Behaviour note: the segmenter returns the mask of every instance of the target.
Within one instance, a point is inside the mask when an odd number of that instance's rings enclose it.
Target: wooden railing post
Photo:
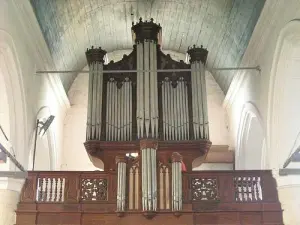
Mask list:
[[[32,203],[36,202],[37,185],[38,173],[36,172],[28,172],[28,176],[25,181],[24,185],[22,189],[20,200],[23,203]]]
[[[82,176],[78,176],[78,173],[69,173],[67,175],[65,187],[65,202],[68,203],[76,203],[80,201],[80,189],[81,191],[80,184],[80,177]]]
[[[233,173],[229,172],[227,173],[223,173],[219,175],[218,180],[218,193],[220,201],[221,202],[234,202],[235,200],[235,195],[234,178]]]
[[[270,202],[277,202],[278,200],[277,184],[275,179],[273,176],[271,171],[263,171],[262,170],[261,175],[262,193],[263,201]]]

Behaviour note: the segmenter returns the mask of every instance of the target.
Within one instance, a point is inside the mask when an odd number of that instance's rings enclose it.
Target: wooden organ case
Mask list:
[[[192,163],[196,158],[204,160],[210,148],[205,75],[205,67],[208,51],[202,47],[193,46],[187,50],[190,60],[190,64],[175,61],[161,51],[161,27],[152,20],[143,22],[141,18],[138,23],[132,25],[132,30],[134,43],[133,50],[129,55],[124,55],[121,61],[104,64],[105,50],[93,47],[85,52],[89,68],[89,83],[88,106],[85,147],[94,165],[99,158],[104,163],[104,171],[84,172],[31,172],[25,183],[17,213],[17,224],[94,224],[174,224],[224,224],[228,225],[249,224],[257,225],[262,224],[277,225],[282,224],[281,209],[277,196],[276,183],[270,171],[192,171]]]

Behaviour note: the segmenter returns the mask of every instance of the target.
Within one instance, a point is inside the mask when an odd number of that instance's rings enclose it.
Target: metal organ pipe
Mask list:
[[[87,121],[87,126],[86,135],[87,133],[86,139],[89,140],[91,139],[91,126],[92,110],[92,98],[93,82],[93,68],[91,68],[91,70],[89,72],[89,79],[88,96],[88,104]],[[93,64],[91,64],[90,67],[93,67]]]
[[[174,211],[178,211],[182,210],[182,179],[181,168],[182,158],[180,154],[176,152],[175,151],[172,155],[172,210]]]
[[[150,125],[152,137],[156,137],[155,132],[155,98],[154,94],[155,90],[155,77],[154,72],[150,72],[150,84],[149,82],[150,90],[150,111]],[[153,70],[157,68],[154,68],[154,53],[153,51],[155,46],[152,44],[154,44],[151,40],[149,43],[149,61],[150,65],[149,66],[150,70]]]
[[[150,87],[151,89],[150,83],[149,76],[150,78],[149,72],[144,72],[144,89],[145,93],[144,100],[145,104],[144,108],[145,112],[145,120],[146,137],[149,137],[150,119]],[[149,48],[150,42],[146,40],[144,43],[144,54],[145,52],[144,59],[144,68],[145,70],[149,70]]]
[[[132,115],[131,117],[132,113],[132,82],[131,80],[128,84],[128,89],[129,95],[128,93],[129,103],[128,117],[129,125],[128,123],[129,131],[129,136],[128,140],[132,140]]]
[[[144,76],[143,72],[137,72],[137,124],[138,134],[138,138],[140,138],[144,136],[144,89]],[[142,70],[144,67],[144,49],[143,44],[144,43],[141,42],[137,43],[137,69]]]
[[[117,211],[124,211],[125,209],[126,195],[126,162],[124,158],[125,157],[117,157],[116,160],[118,171],[117,178],[118,176],[117,193]]]
[[[200,62],[199,61],[200,65],[202,89],[203,103],[204,120],[204,124],[205,130],[204,137],[205,139],[209,139],[209,128],[208,117],[207,100],[206,82],[205,75],[205,66]]]
[[[154,81],[154,92],[153,96],[154,100],[154,106],[151,107],[154,107],[155,129],[155,133],[154,137],[158,138],[158,134],[159,118],[158,101],[158,91],[157,72],[155,72],[153,73]],[[153,42],[153,64],[154,64],[153,68],[156,69],[157,69],[157,44]]]
[[[156,170],[157,172],[156,165],[156,149],[145,147],[147,148],[145,148],[141,150],[142,154],[142,193],[143,199],[142,204],[144,212],[145,211],[156,211],[157,209],[157,177]]]

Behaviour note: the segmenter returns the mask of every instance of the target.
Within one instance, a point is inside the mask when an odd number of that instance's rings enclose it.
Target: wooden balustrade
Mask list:
[[[23,188],[17,211],[17,225],[48,224],[49,220],[57,221],[49,224],[87,224],[92,221],[96,221],[101,225],[101,218],[109,215],[109,219],[118,221],[117,216],[111,214],[116,212],[117,176],[116,171],[104,172],[97,171],[87,172],[51,171],[53,172],[30,172]],[[247,221],[247,216],[253,216],[254,224],[273,224],[279,224],[282,219],[281,207],[278,199],[275,181],[270,171],[193,171],[191,172],[183,172],[183,201],[182,220],[193,217],[193,221],[200,221],[208,223],[212,220],[219,224],[224,224],[221,219],[215,220],[225,215],[239,222],[226,224],[238,224],[242,221]],[[129,169],[127,179],[128,190],[127,203],[124,220],[131,218],[131,222],[142,212],[140,206],[141,202],[140,185],[135,183],[138,179],[133,171]],[[158,179],[158,214],[164,215],[173,214],[169,206],[169,192],[162,189],[168,186],[169,179],[171,179],[171,172],[169,178],[165,178],[167,172],[160,169]],[[178,224],[182,219],[178,219],[178,223],[173,221],[173,225]],[[214,211],[214,218],[208,216]],[[139,168],[134,163],[133,168]],[[280,221],[275,223],[269,221]],[[170,183],[169,190],[172,184]]]

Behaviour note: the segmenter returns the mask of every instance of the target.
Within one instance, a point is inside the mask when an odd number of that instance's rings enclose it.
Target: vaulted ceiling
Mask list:
[[[188,47],[194,44],[204,46],[209,50],[208,67],[232,67],[239,66],[241,60],[263,7],[265,0],[31,0],[32,5],[44,36],[56,66],[57,70],[80,70],[86,65],[85,50],[92,45],[103,47],[107,52],[132,48],[131,29],[132,21],[137,22],[139,17],[148,20],[154,17],[154,21],[161,24],[163,37],[162,48],[179,52],[185,53]],[[234,71],[221,71],[213,74],[224,93],[226,93],[233,78]],[[70,88],[77,74],[62,74],[61,79],[66,91]]]

